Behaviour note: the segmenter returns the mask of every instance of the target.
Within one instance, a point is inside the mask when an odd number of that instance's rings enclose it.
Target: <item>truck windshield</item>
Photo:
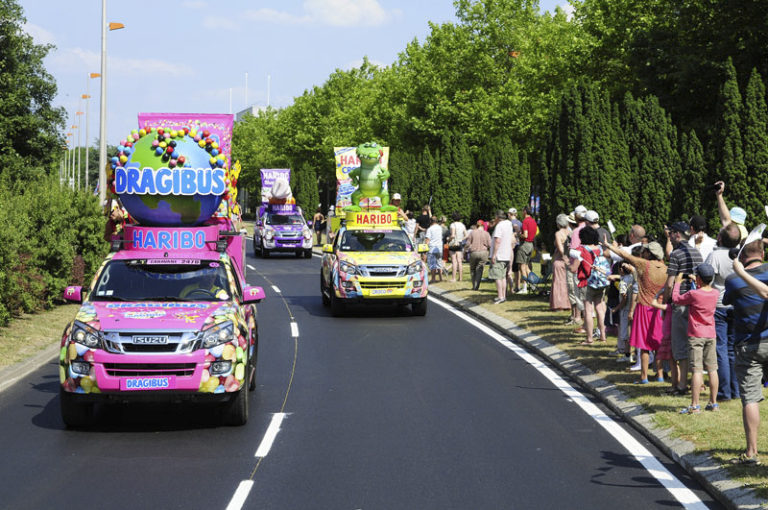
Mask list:
[[[401,230],[346,230],[343,235],[339,247],[341,251],[372,252],[392,252],[413,251],[412,243],[405,232]]]
[[[230,299],[231,291],[225,267],[217,261],[168,261],[171,263],[152,263],[155,261],[140,260],[114,260],[108,263],[100,273],[93,291],[89,298],[93,301],[216,301]]]
[[[304,222],[302,216],[293,214],[289,215],[269,214],[267,216],[266,223],[270,225],[302,225]]]

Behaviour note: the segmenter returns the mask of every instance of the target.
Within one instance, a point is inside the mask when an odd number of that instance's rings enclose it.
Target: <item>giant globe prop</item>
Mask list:
[[[110,186],[132,218],[140,224],[150,226],[173,226],[200,225],[211,217],[218,208],[223,196],[229,188],[226,166],[226,155],[220,152],[218,137],[206,131],[198,132],[187,128],[176,130],[165,130],[161,128],[135,130],[129,139],[122,141],[118,149],[118,155],[111,158],[113,173]]]

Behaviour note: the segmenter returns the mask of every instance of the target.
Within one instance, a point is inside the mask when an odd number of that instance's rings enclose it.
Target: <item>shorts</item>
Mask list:
[[[515,262],[519,264],[529,264],[533,250],[533,242],[525,242],[520,245],[516,251],[515,258]]]
[[[492,280],[497,280],[506,279],[507,271],[509,267],[509,261],[500,261],[498,260],[492,264],[489,271],[489,278]]]
[[[689,348],[687,331],[688,325],[688,307],[684,306],[674,305],[672,313],[671,326],[671,344],[672,356],[675,361],[688,359],[688,352]]]
[[[578,279],[575,273],[568,271],[566,273],[566,279],[568,291],[568,298],[571,305],[576,306],[578,310],[583,311],[584,309],[584,298],[585,292],[584,288],[578,287]]]
[[[689,337],[689,355],[690,371],[695,373],[702,372],[705,366],[708,371],[717,371],[716,339],[712,338]]]
[[[431,248],[428,253],[427,261],[430,270],[439,270],[441,266],[440,267],[441,255],[441,250],[438,248]]]
[[[758,343],[742,342],[734,346],[735,354],[735,369],[739,384],[741,398],[743,405],[761,402],[763,399],[763,386],[762,382],[763,372],[763,364],[768,363],[768,342],[763,341]]]
[[[584,301],[595,303],[601,302],[603,300],[607,287],[597,288],[598,289],[588,286],[585,287]]]
[[[459,245],[449,245],[449,251],[454,252],[461,251],[463,250],[463,246]]]
[[[512,267],[512,272],[515,273],[519,272],[519,265],[520,265],[517,261],[517,255],[520,245],[516,244],[513,250],[512,260],[511,269]]]

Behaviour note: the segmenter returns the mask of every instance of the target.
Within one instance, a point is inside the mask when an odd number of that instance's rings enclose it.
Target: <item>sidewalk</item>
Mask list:
[[[653,423],[652,415],[644,410],[642,406],[631,402],[616,386],[597,375],[564,352],[536,335],[529,332],[510,321],[495,314],[482,306],[454,296],[448,291],[431,285],[430,295],[450,304],[474,317],[490,327],[511,338],[517,343],[550,363],[569,375],[574,381],[643,434],[647,439],[681,466],[727,508],[736,509],[758,509],[768,507],[768,500],[758,499],[751,490],[743,488],[741,484],[730,479],[728,471],[707,454],[695,453],[693,443],[680,439],[670,437],[670,431],[660,428]]]

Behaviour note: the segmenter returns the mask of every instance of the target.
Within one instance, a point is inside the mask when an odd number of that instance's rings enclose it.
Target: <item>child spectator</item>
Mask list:
[[[710,399],[705,409],[711,411],[718,410],[717,398],[718,384],[716,348],[716,336],[714,315],[719,293],[711,287],[714,276],[714,270],[711,265],[703,263],[696,266],[696,287],[681,295],[680,290],[683,274],[678,272],[672,294],[672,301],[677,305],[689,306],[688,329],[689,355],[692,377],[691,405],[681,411],[681,414],[700,414],[699,395],[703,382],[703,368],[707,369],[709,377]]]
[[[618,293],[619,297],[618,303],[611,309],[611,313],[619,315],[619,321],[617,336],[617,348],[618,362],[629,362],[631,359],[629,340],[630,335],[629,322],[630,311],[633,307],[633,302],[636,303],[635,294],[637,294],[637,285],[634,279],[634,269],[631,265],[624,263],[619,263]]]

